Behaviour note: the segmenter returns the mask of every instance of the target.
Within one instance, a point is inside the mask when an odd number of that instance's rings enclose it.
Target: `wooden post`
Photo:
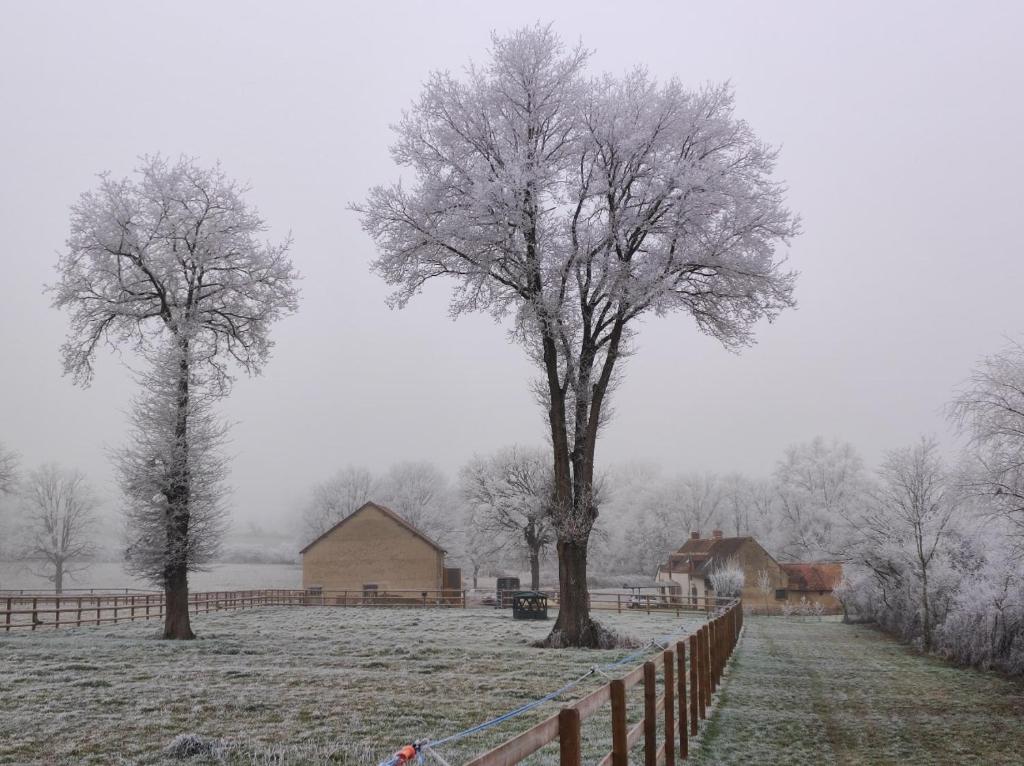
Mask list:
[[[60,597],[55,597],[55,609],[54,618],[55,616],[54,625],[55,629],[59,629],[60,621]]]
[[[621,594],[616,594],[617,602],[617,610],[620,615],[622,611],[621,600]]]
[[[610,681],[610,693],[612,712],[612,766],[628,766],[627,731],[627,717],[624,682],[620,679]]]
[[[708,673],[707,658],[707,632],[704,626],[697,630],[698,666],[698,712],[701,720],[706,720],[707,692],[707,677]]]
[[[687,715],[686,658],[685,641],[681,640],[676,643],[677,677],[678,718],[679,740],[679,761],[685,761],[688,756],[688,722]]]
[[[99,596],[96,596],[95,600],[96,604],[96,625],[100,625],[101,611],[101,600]]]
[[[675,766],[675,656],[673,650],[667,650],[663,652],[664,673],[664,726],[665,760],[666,766]]]
[[[37,600],[34,596],[32,599],[32,630],[34,631],[38,623],[37,608]]]
[[[657,714],[656,710],[657,702],[656,667],[654,662],[648,661],[643,664],[644,718],[643,726],[645,766],[657,766]]]
[[[76,628],[81,626],[82,612],[82,597],[78,595],[77,600]]]
[[[11,597],[7,597],[6,602],[5,629],[5,633],[10,631],[11,618],[11,614],[13,601]]]
[[[114,597],[114,609],[113,611],[114,621],[115,625],[118,620],[118,611],[119,597],[115,595]]]
[[[699,655],[697,635],[689,635],[690,665],[690,732],[691,736],[696,736],[698,732],[699,688],[699,676],[698,659]]]
[[[145,597],[145,614],[147,622],[150,618],[150,612],[151,608],[150,603],[150,594],[147,593]]]
[[[559,713],[559,728],[560,766],[581,766],[580,727],[580,715],[578,710],[574,708],[564,708]]]
[[[709,668],[709,706],[710,704],[710,696],[717,688],[717,647],[718,627],[717,618],[710,621],[707,626],[708,630]]]

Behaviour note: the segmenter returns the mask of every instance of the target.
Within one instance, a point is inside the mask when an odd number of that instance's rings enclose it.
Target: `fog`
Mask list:
[[[101,352],[94,384],[83,391],[62,375],[58,351],[68,322],[43,293],[68,232],[69,207],[102,170],[126,176],[142,153],[190,154],[252,184],[248,197],[271,224],[271,239],[294,235],[293,260],[303,274],[301,310],[272,329],[276,349],[263,377],[239,380],[222,410],[233,423],[233,518],[281,530],[293,528],[308,487],[348,462],[380,472],[397,460],[428,459],[452,474],[470,455],[513,443],[543,443],[543,419],[527,385],[535,372],[501,327],[485,316],[449,320],[446,284],[434,285],[402,312],[386,308],[387,287],[367,268],[375,250],[346,205],[401,175],[389,156],[389,130],[434,68],[455,71],[486,56],[490,33],[541,20],[595,51],[591,69],[619,72],[641,63],[661,79],[677,75],[687,86],[730,79],[737,93],[737,111],[764,140],[782,147],[778,169],[805,229],[787,255],[798,272],[797,309],[758,329],[758,344],[736,355],[724,350],[681,315],[646,322],[613,401],[615,415],[598,445],[599,462],[652,461],[669,470],[769,472],[785,446],[821,434],[853,442],[869,461],[923,433],[949,437],[942,408],[978,359],[1021,331],[1019,288],[1024,277],[1018,232],[1024,157],[1015,147],[1024,133],[1024,56],[1019,41],[1024,5],[986,3],[633,3],[557,3],[523,2],[494,7],[473,3],[189,3],[6,3],[0,62],[0,218],[3,297],[0,308],[0,439],[30,466],[51,460],[82,469],[116,502],[107,450],[122,443],[133,379],[117,354]]]

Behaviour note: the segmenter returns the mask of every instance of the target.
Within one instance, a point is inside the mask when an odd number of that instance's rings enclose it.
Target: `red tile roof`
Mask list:
[[[812,562],[808,563],[784,563],[780,565],[789,578],[788,590],[809,592],[816,591],[833,591],[838,585],[842,579],[842,564],[837,562]]]

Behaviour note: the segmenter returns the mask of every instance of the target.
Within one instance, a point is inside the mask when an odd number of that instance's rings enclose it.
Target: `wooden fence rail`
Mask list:
[[[164,618],[164,593],[155,591],[125,593],[119,590],[106,592],[48,594],[24,592],[0,594],[0,627],[6,632],[22,629],[34,630],[46,628],[78,627],[139,620],[160,619]],[[235,591],[195,592],[189,594],[189,610],[195,614],[269,606],[425,607],[466,607],[466,591],[389,591],[385,592],[337,591],[314,592],[300,589],[262,589]]]
[[[743,622],[742,606],[738,599],[715,611],[715,615],[693,634],[679,639],[663,651],[658,662],[650,660],[606,684],[517,736],[469,761],[467,766],[513,766],[542,748],[557,741],[561,766],[582,766],[582,723],[594,718],[609,702],[612,750],[597,761],[600,766],[628,766],[630,752],[642,742],[644,766],[672,766],[689,758],[689,739],[698,733],[700,720],[706,719],[710,710],[711,700],[739,638]],[[631,724],[628,718],[629,691],[639,686],[643,689],[643,717]]]

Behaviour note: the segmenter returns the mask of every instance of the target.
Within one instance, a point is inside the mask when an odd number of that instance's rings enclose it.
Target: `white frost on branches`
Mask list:
[[[737,558],[733,557],[718,565],[707,577],[716,597],[736,598],[740,596],[745,583],[745,574],[742,566]]]
[[[228,428],[214,413],[215,395],[193,385],[185,411],[186,431],[180,433],[179,381],[180,359],[178,348],[171,346],[150,371],[138,376],[143,393],[136,395],[131,412],[128,445],[114,453],[115,467],[124,499],[126,569],[156,584],[163,584],[172,571],[202,571],[219,553],[227,523],[225,480],[228,468],[223,451]],[[180,495],[183,485],[189,488],[187,501]]]
[[[96,522],[96,499],[83,474],[77,471],[64,469],[49,463],[29,473],[22,493],[23,507],[22,515],[25,531],[25,544],[22,555],[29,560],[42,565],[44,576],[52,582],[57,593],[63,592],[65,577],[74,573],[95,551],[94,538]]]
[[[553,452],[554,521],[559,541],[562,609],[556,626],[572,644],[598,644],[585,602],[586,548],[599,511],[594,496],[595,449],[599,429],[609,415],[608,399],[640,318],[682,312],[691,316],[699,328],[733,349],[752,342],[754,325],[792,305],[793,274],[784,270],[775,250],[798,232],[797,220],[784,205],[784,187],[772,178],[776,154],[733,114],[732,90],[723,84],[690,91],[675,79],[659,84],[639,68],[622,77],[592,77],[585,71],[589,55],[582,47],[567,49],[551,28],[534,25],[494,39],[491,58],[485,66],[472,66],[461,80],[443,71],[430,74],[422,94],[395,129],[394,158],[412,171],[413,183],[374,187],[365,202],[354,207],[380,252],[373,268],[394,288],[392,303],[402,307],[432,278],[452,279],[451,314],[480,311],[514,319],[512,333],[542,371],[536,390],[547,415]]]

